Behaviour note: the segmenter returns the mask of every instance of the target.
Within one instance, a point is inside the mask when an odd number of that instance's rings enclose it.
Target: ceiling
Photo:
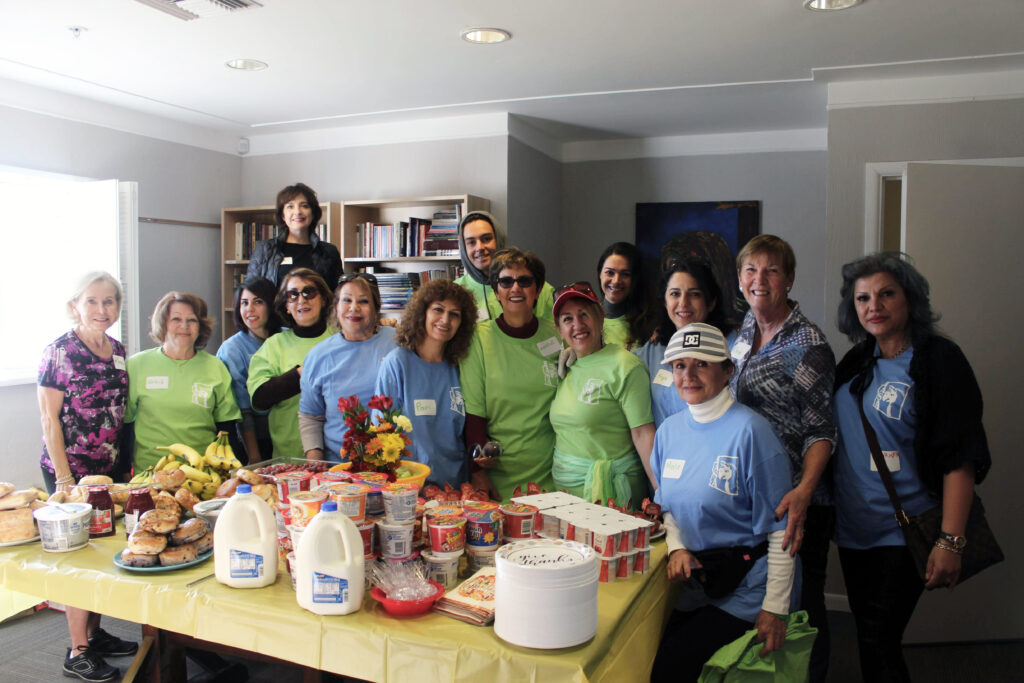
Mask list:
[[[804,10],[800,0],[533,0],[260,0],[263,6],[183,21],[133,0],[0,0],[0,78],[215,130],[247,136],[499,112],[515,113],[559,141],[824,128],[828,82],[1024,70],[1024,3],[1020,0],[866,0],[862,6],[836,13]],[[497,26],[510,31],[514,39],[502,45],[476,46],[460,40],[460,31],[471,26]],[[245,57],[266,61],[270,68],[256,73],[227,69],[225,61]],[[77,39],[68,28],[86,27]]]

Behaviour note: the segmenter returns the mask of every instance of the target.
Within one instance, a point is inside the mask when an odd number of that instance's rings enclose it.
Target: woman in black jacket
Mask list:
[[[837,327],[857,344],[838,365],[834,403],[839,436],[835,457],[836,538],[849,599],[857,627],[862,676],[865,681],[910,681],[900,642],[923,588],[954,587],[959,577],[967,522],[976,483],[983,481],[991,462],[982,421],[982,397],[975,377],[959,346],[935,332],[927,282],[902,253],[888,252],[870,255],[844,266]],[[908,515],[914,516],[941,504],[943,529],[927,561],[925,581],[921,579],[893,514],[893,509],[868,447],[857,401],[876,434],[896,491]]]
[[[278,286],[286,274],[295,268],[304,267],[312,269],[322,276],[330,289],[335,286],[343,271],[341,259],[337,247],[319,238],[315,231],[323,213],[315,192],[302,182],[284,188],[277,195],[275,216],[279,233],[277,237],[259,242],[254,249],[248,267],[246,279],[265,278]]]

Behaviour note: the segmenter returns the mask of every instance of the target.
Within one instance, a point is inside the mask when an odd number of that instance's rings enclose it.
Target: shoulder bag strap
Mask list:
[[[863,406],[863,390],[856,395],[858,407],[867,442],[878,472],[882,480],[894,510],[894,515],[898,524],[901,529],[909,525],[910,521],[895,490],[891,475],[882,453],[875,431],[868,421]]]

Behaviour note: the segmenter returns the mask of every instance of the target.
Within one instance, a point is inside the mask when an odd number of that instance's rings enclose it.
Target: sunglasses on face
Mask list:
[[[318,288],[314,286],[307,286],[300,290],[296,289],[288,289],[286,292],[286,300],[290,303],[297,301],[301,294],[302,300],[309,301],[318,297],[319,297],[320,293]]]
[[[596,295],[590,283],[585,281],[579,281],[574,283],[568,284],[561,287],[556,291],[555,295],[556,297],[569,290],[574,291],[596,298]]]
[[[511,289],[513,285],[517,284],[524,289],[529,287],[535,284],[536,280],[535,276],[525,275],[514,278],[512,277],[499,277],[496,281],[499,287],[506,289]]]
[[[358,272],[360,273],[347,273],[342,275],[338,280],[337,286],[340,286],[349,282],[351,282],[357,279],[362,279],[376,286],[378,283],[377,279],[374,274],[370,273]]]

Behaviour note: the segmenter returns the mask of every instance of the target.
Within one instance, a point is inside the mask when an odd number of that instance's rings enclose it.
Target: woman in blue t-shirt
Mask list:
[[[680,328],[670,339],[663,362],[671,367],[675,387],[689,408],[668,418],[657,431],[650,464],[658,486],[655,499],[663,509],[669,553],[668,579],[682,584],[680,598],[666,628],[652,670],[651,681],[697,681],[704,663],[720,648],[754,628],[765,653],[777,650],[784,642],[795,572],[795,559],[781,548],[787,520],[776,518],[776,508],[790,487],[789,459],[768,422],[752,410],[734,401],[728,387],[733,368],[726,340],[719,329],[701,322]],[[741,556],[712,564],[715,557],[731,553]],[[742,561],[743,554],[749,555],[751,563]],[[725,580],[731,572],[735,580]]]
[[[427,481],[440,486],[447,484],[457,488],[469,479],[469,462],[464,440],[465,411],[459,379],[458,363],[468,352],[476,320],[477,308],[473,295],[459,285],[447,280],[432,280],[419,288],[407,306],[395,336],[398,347],[386,356],[379,370],[374,394],[392,397],[394,409],[400,409],[413,425],[410,450],[413,459],[432,467]]]

